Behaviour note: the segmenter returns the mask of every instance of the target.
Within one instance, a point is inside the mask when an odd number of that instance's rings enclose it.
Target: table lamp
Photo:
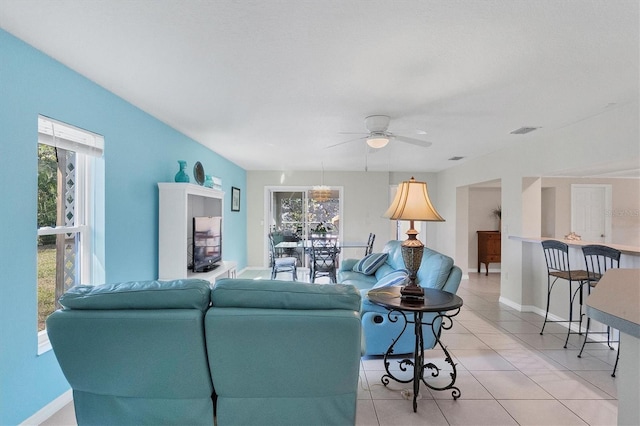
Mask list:
[[[418,233],[414,228],[414,221],[444,221],[433,206],[429,198],[426,182],[420,182],[411,177],[410,181],[403,181],[399,186],[395,197],[390,207],[384,215],[392,220],[410,220],[410,228],[406,233],[409,237],[401,244],[401,250],[405,266],[409,272],[408,282],[401,290],[401,299],[407,301],[422,301],[424,297],[424,291],[422,287],[416,284],[416,278],[422,259],[424,248],[424,244],[416,238]]]

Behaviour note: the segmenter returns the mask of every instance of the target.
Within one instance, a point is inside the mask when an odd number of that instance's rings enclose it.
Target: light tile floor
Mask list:
[[[499,303],[500,274],[469,274],[470,278],[462,281],[458,294],[465,301],[462,310],[454,319],[453,329],[443,332],[442,340],[452,354],[458,373],[456,383],[462,394],[458,400],[452,400],[451,391],[420,390],[417,413],[413,413],[409,386],[397,383],[384,387],[380,381],[384,368],[381,357],[363,358],[361,371],[357,418],[357,425],[484,425],[564,425],[568,424],[615,425],[617,420],[616,384],[611,375],[616,353],[602,345],[587,345],[582,358],[577,357],[581,337],[572,335],[567,349],[563,348],[566,328],[554,323],[547,324],[543,337],[539,333],[544,318],[536,314],[519,312]],[[427,356],[429,361],[442,359],[442,351],[430,350]]]
[[[364,357],[361,366],[356,423],[361,426],[376,425],[582,425],[615,425],[617,420],[616,378],[610,377],[617,353],[601,345],[587,345],[582,358],[577,358],[580,336],[572,335],[567,349],[562,348],[567,329],[557,324],[547,324],[544,336],[538,335],[544,318],[534,313],[519,312],[499,303],[500,275],[469,273],[469,279],[462,280],[458,294],[465,301],[460,313],[455,317],[453,328],[444,332],[442,340],[453,356],[457,371],[456,386],[461,390],[461,397],[454,401],[450,391],[431,391],[422,386],[418,399],[417,413],[413,413],[410,385],[392,382],[386,387],[380,382],[384,371],[382,357]],[[45,421],[44,425],[75,425],[72,403]],[[427,359],[436,363],[443,369],[436,381],[444,380],[452,369],[444,363],[441,351],[432,350],[427,352]],[[242,273],[242,278],[269,278],[269,270],[249,270]],[[299,269],[299,280],[309,281],[304,269]],[[392,363],[391,368],[400,375],[397,363]],[[278,278],[289,279],[289,274],[282,273]]]

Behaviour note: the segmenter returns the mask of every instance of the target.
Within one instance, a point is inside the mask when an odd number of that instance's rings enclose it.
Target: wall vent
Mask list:
[[[522,127],[520,128],[510,132],[510,134],[519,134],[517,135],[525,134],[529,133],[538,129],[540,128],[538,127]]]

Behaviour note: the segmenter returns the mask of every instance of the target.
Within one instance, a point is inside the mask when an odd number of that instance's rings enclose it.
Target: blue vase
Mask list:
[[[180,164],[180,169],[176,175],[175,176],[175,182],[177,182],[188,183],[190,180],[188,174],[185,172],[187,165],[186,161],[182,160],[178,160],[179,166]]]
[[[204,184],[204,186],[209,188],[213,188],[213,180],[211,176],[212,175],[204,175],[206,176]]]

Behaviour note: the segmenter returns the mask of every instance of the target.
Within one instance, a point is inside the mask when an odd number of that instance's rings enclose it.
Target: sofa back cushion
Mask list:
[[[395,240],[391,240],[386,243],[383,249],[383,252],[389,254],[386,262],[393,270],[404,269],[405,267],[404,261],[402,257],[401,247],[402,241]]]
[[[421,264],[417,276],[417,281],[420,286],[431,288],[442,289],[446,282],[453,266],[453,259],[450,257],[425,247]]]
[[[432,288],[442,289],[448,279],[454,260],[450,257],[425,247],[421,264],[417,276],[417,282],[422,286]],[[396,240],[391,240],[386,243],[383,250],[388,256],[385,264],[376,271],[376,279],[379,281],[394,271],[405,269],[404,261],[402,257],[402,241]]]
[[[204,312],[209,307],[210,291],[210,285],[208,281],[197,279],[183,279],[185,280],[162,281],[135,281],[98,285],[94,286],[88,285],[82,285],[74,286],[61,296],[59,302],[65,309],[86,310],[154,309],[198,309]]]
[[[226,278],[218,280],[211,292],[211,301],[213,306],[220,307],[254,308],[277,309],[295,309],[308,310],[321,309],[325,310],[332,309],[341,309],[359,311],[360,307],[360,294],[354,286],[341,284],[327,285],[322,285],[289,281],[269,280],[235,279]]]

